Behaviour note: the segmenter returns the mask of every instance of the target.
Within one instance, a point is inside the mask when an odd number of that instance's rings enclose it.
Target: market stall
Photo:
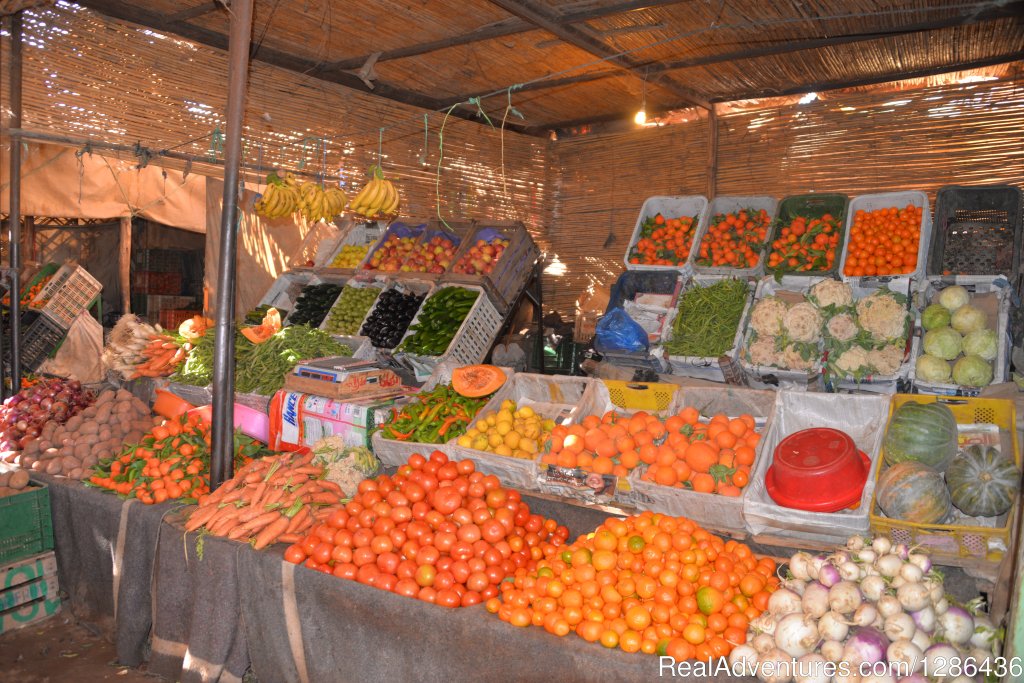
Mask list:
[[[304,7],[281,17],[261,0],[181,8],[101,1],[5,8],[5,209],[8,214],[0,373],[0,635],[64,610],[109,638],[121,663],[180,681],[404,679],[641,680],[667,675],[709,680],[923,682],[952,662],[969,681],[980,671],[1011,681],[1021,646],[1022,326],[1024,199],[1019,139],[1021,19],[1010,6],[965,8],[730,6],[600,3],[570,10],[520,2],[427,3],[407,16],[367,4],[365,33]],[[56,216],[119,218],[117,266],[125,315],[105,321],[102,282],[75,258],[28,264],[44,236],[22,217],[42,210]],[[190,264],[144,259],[130,286],[132,219],[140,216],[206,234],[184,242]],[[920,47],[954,32],[965,56],[956,64]],[[739,40],[750,48],[729,56],[710,48]],[[684,27],[693,56],[671,53]],[[796,40],[795,26],[830,37]],[[415,47],[393,41],[415,33],[427,41]],[[618,121],[637,98],[635,123]]]

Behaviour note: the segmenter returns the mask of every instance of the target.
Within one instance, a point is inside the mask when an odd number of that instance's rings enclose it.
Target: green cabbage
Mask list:
[[[949,363],[945,360],[928,354],[923,354],[916,360],[916,378],[931,383],[948,383],[951,376],[951,371]]]
[[[955,383],[962,386],[981,387],[989,385],[993,378],[993,370],[991,365],[979,356],[973,355],[966,355],[958,360],[954,365],[952,375]]]
[[[951,325],[955,330],[964,335],[985,328],[987,323],[987,317],[985,313],[976,307],[969,304],[965,304],[957,309],[951,316]]]
[[[948,309],[939,304],[931,304],[922,312],[922,325],[926,331],[948,326],[950,323],[951,315]]]
[[[962,337],[958,332],[950,327],[944,327],[926,332],[923,339],[923,346],[925,353],[946,360],[951,360],[960,355],[962,348]]]
[[[953,312],[969,302],[970,296],[967,290],[963,286],[955,285],[943,289],[939,297],[939,303],[951,312]]]
[[[963,350],[965,354],[972,355],[976,355],[987,361],[992,361],[996,358],[998,349],[998,335],[994,330],[988,329],[982,329],[971,332],[964,337],[963,342]]]

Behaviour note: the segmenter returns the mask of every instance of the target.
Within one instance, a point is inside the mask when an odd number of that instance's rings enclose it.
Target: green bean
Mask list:
[[[748,294],[748,286],[744,280],[727,279],[706,287],[695,286],[682,294],[679,301],[677,316],[674,322],[671,340],[664,344],[665,350],[672,356],[707,357],[719,357],[732,348]]]

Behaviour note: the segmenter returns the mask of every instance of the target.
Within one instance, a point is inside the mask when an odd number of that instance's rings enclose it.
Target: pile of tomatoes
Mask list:
[[[916,269],[923,208],[909,205],[901,209],[893,207],[869,211],[858,210],[855,214],[848,241],[843,275],[855,277],[862,276],[908,274]]]
[[[702,238],[696,263],[701,266],[710,267],[749,268],[757,265],[760,258],[759,253],[766,240],[771,220],[766,210],[745,209],[731,214],[716,216]]]
[[[707,422],[702,422],[698,410],[688,407],[664,419],[641,410],[628,417],[609,410],[602,418],[592,415],[585,417],[581,424],[555,426],[541,463],[567,468],[579,468],[587,471],[625,477],[635,468],[647,466],[641,478],[662,485],[735,497],[748,482],[760,436],[755,430],[755,419],[748,413],[732,419],[723,414],[716,414]]]
[[[540,561],[535,570],[517,569],[513,581],[501,583],[501,597],[487,600],[486,609],[515,626],[535,625],[562,637],[573,631],[585,640],[628,652],[667,655],[678,661],[696,658],[702,661],[727,656],[733,647],[746,641],[749,622],[761,615],[778,583],[774,560],[755,557],[748,547],[734,540],[723,541],[685,519],[645,512],[625,519],[609,518],[593,532],[561,550],[557,555]]]
[[[842,231],[840,221],[827,212],[820,218],[807,218],[799,215],[781,229],[779,236],[772,243],[772,249],[768,261],[768,267],[785,272],[827,271],[832,268],[836,257],[836,251]]]
[[[312,527],[307,537],[287,548],[284,559],[308,568],[447,607],[470,606],[497,596],[500,584],[518,569],[531,570],[539,559],[556,554],[568,539],[568,529],[531,512],[518,493],[501,487],[497,478],[476,471],[472,460],[450,461],[444,453],[435,450],[428,458],[416,453],[392,476],[384,475],[360,482],[357,495],[343,507],[332,512],[325,522]]]
[[[630,251],[629,262],[633,264],[672,266],[684,264],[688,259],[695,232],[695,218],[686,216],[671,218],[666,218],[659,213],[652,218],[646,218],[643,222],[639,239]]]

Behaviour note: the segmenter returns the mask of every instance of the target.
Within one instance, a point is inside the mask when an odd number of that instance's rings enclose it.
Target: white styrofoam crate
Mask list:
[[[778,200],[769,196],[719,196],[712,200],[708,209],[704,214],[696,235],[692,255],[692,269],[696,275],[718,275],[740,277],[760,277],[764,272],[764,262],[766,257]],[[751,209],[757,211],[766,210],[769,220],[765,241],[757,252],[759,257],[757,265],[747,268],[734,268],[701,266],[696,263],[702,239],[710,228],[715,216],[734,213],[745,209]]]
[[[696,234],[708,206],[708,201],[706,197],[698,195],[690,196],[651,196],[643,204],[623,260],[626,268],[630,270],[677,270],[690,272],[692,259],[696,243]],[[676,265],[669,266],[634,264],[629,263],[629,256],[632,249],[639,239],[645,218],[654,216],[659,213],[668,218],[677,218],[685,216],[693,218],[694,239],[689,253],[685,261]]]
[[[889,283],[894,288],[903,281],[921,280],[924,276],[931,241],[932,227],[932,218],[927,193],[920,191],[903,191],[861,195],[854,197],[848,205],[845,221],[844,236],[842,241],[838,275],[844,281],[855,283]],[[844,275],[851,230],[858,210],[868,212],[893,207],[901,209],[908,205],[923,208],[920,235],[918,246],[916,267],[911,273],[902,275],[892,275],[853,277]]]

